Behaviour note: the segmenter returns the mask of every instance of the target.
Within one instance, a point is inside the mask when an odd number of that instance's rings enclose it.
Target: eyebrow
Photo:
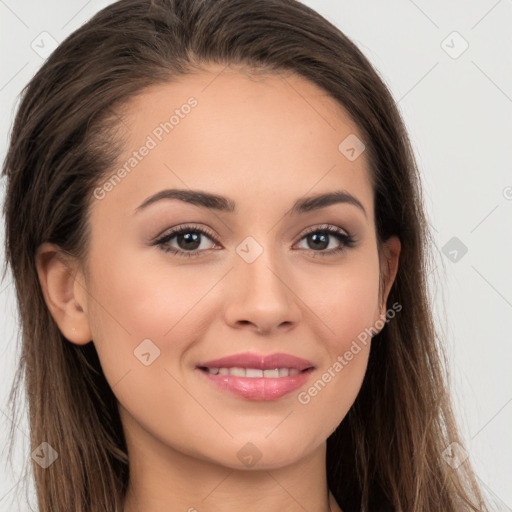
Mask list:
[[[134,213],[137,213],[146,208],[150,205],[164,199],[169,200],[175,199],[207,209],[230,213],[236,212],[236,204],[233,200],[223,196],[202,191],[195,190],[164,189],[147,198],[136,208]],[[363,205],[355,196],[344,190],[339,190],[328,193],[320,194],[298,199],[286,214],[291,215],[296,215],[324,208],[337,203],[344,203],[352,205],[356,207],[362,211],[366,217],[367,213]]]

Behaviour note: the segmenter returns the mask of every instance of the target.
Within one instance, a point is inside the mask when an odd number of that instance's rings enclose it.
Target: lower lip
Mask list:
[[[278,399],[304,385],[313,370],[313,367],[296,375],[276,378],[259,378],[239,377],[231,375],[216,375],[197,368],[209,381],[221,389],[250,400],[261,400],[266,401]]]

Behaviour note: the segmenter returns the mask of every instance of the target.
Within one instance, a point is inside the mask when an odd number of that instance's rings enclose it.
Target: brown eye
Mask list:
[[[200,249],[202,238],[213,239],[213,235],[201,228],[190,226],[185,226],[171,231],[156,241],[154,245],[158,245],[163,251],[187,257],[193,256],[208,249],[204,247]],[[176,239],[175,244],[176,242],[177,247],[169,244],[173,239]]]
[[[336,254],[355,245],[355,238],[339,228],[335,226],[326,225],[322,227],[309,229],[301,240],[305,239],[308,246],[307,249],[325,256]],[[331,248],[331,250],[325,251],[329,246],[330,238],[334,238],[338,240],[338,247]]]

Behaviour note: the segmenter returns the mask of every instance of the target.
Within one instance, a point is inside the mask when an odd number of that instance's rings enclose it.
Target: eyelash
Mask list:
[[[181,234],[193,232],[202,234],[217,243],[213,234],[207,230],[189,225],[187,225],[171,231],[156,241],[152,245],[160,246],[160,249],[167,253],[184,257],[191,257],[196,256],[205,250],[184,251],[179,249],[170,248],[165,246],[172,239]],[[318,257],[333,256],[338,254],[345,250],[354,246],[356,241],[352,235],[344,233],[341,229],[334,226],[324,225],[325,226],[309,228],[302,236],[299,241],[313,233],[325,233],[335,236],[342,243],[340,247],[336,249],[332,249],[328,251],[318,251],[310,250],[314,253],[313,257]]]

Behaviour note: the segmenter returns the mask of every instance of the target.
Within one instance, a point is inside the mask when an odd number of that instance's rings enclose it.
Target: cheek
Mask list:
[[[358,395],[366,372],[371,343],[371,336],[378,291],[372,278],[367,280],[355,276],[336,283],[328,290],[329,300],[324,302],[324,308],[320,316],[330,329],[322,329],[324,342],[323,346],[327,353],[323,364],[307,387],[301,390],[297,397],[298,411],[304,418],[303,427],[311,438],[319,442],[329,436],[342,421],[352,406]]]
[[[341,354],[329,364],[319,370],[315,378],[311,380],[308,386],[301,390],[297,397],[296,418],[303,418],[301,425],[306,437],[314,440],[312,444],[319,443],[328,438],[340,424],[346,416],[358,396],[366,371],[370,347],[370,342],[366,343],[356,343],[347,351]]]
[[[93,338],[104,372],[109,383],[115,383],[128,371],[137,371],[144,366],[140,355],[150,353],[144,359],[151,361],[151,366],[177,367],[186,352],[191,340],[191,332],[196,338],[213,318],[203,311],[211,303],[208,299],[209,291],[220,278],[192,270],[192,266],[170,269],[164,257],[161,266],[141,266],[141,260],[111,253],[108,263],[104,265],[97,257],[93,280],[90,284],[89,320]]]
[[[322,287],[312,287],[310,282],[307,292],[308,305],[322,321],[324,337],[328,342],[330,354],[347,351],[352,341],[362,332],[374,324],[379,314],[378,301],[379,271],[376,257],[369,256],[351,262],[345,266],[340,266],[338,272],[333,272],[331,268],[329,274],[317,280],[318,283],[322,283]],[[304,295],[307,290],[303,290]]]
[[[128,336],[143,336],[149,338],[159,339],[176,324],[197,301],[201,292],[196,283],[191,284],[186,272],[180,272],[178,268],[173,270],[166,266],[157,267],[144,265],[144,261],[140,258],[119,255],[109,258],[109,265],[97,264],[91,290],[97,300],[93,301],[94,315],[102,319],[100,336],[104,336],[108,330],[122,333],[121,338]]]
[[[180,364],[191,342],[191,334],[197,335],[198,304],[212,286],[212,279],[190,281],[190,273],[162,268],[141,268],[140,261],[111,257],[109,266],[97,264],[91,288],[91,294],[96,300],[90,300],[90,320],[94,343],[105,376],[118,401],[129,414],[150,431],[156,431],[165,424],[170,438],[179,438],[182,434],[179,422],[173,423],[168,419],[177,411],[191,410],[199,417],[201,412],[195,409],[180,384],[182,380]]]
[[[356,398],[365,375],[370,350],[371,336],[379,313],[378,304],[378,266],[376,258],[370,257],[340,269],[338,273],[331,272],[330,279],[322,280],[326,284],[322,292],[318,289],[315,294],[310,293],[308,303],[322,321],[322,334],[316,333],[324,339],[324,347],[328,353],[324,365],[319,371],[316,380],[298,397],[301,404],[308,409],[312,415],[329,416],[329,421],[325,424],[335,428],[349,409]]]

